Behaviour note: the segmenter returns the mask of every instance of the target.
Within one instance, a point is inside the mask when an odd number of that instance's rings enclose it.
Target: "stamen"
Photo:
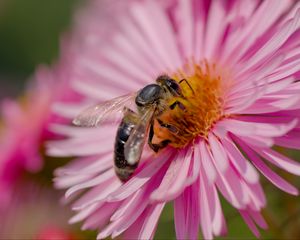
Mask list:
[[[170,107],[174,102],[179,101],[184,106],[184,110],[177,105],[173,110],[168,110],[160,116],[160,120],[178,130],[177,132],[173,132],[168,129],[163,127],[156,121],[154,125],[155,138],[154,142],[168,139],[171,141],[170,145],[176,148],[181,148],[185,146],[194,139],[199,136],[205,138],[213,127],[215,123],[223,117],[223,89],[220,73],[219,75],[215,64],[209,65],[208,61],[204,61],[199,64],[187,64],[183,69],[179,70],[174,74],[170,76],[180,83],[183,92],[184,98],[173,98],[168,104]],[[186,79],[188,84],[184,83],[181,79]]]

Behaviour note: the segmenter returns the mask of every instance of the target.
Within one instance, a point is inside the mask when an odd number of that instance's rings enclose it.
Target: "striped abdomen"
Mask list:
[[[121,122],[118,128],[115,140],[114,155],[114,161],[116,174],[119,178],[123,182],[127,181],[139,164],[137,163],[133,165],[129,165],[124,155],[124,146],[130,135],[135,125],[134,123],[129,120],[129,119],[124,117]]]

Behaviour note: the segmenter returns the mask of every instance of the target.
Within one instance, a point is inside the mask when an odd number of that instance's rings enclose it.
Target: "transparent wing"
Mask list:
[[[141,156],[143,149],[147,136],[149,125],[152,119],[155,110],[155,106],[154,106],[150,108],[143,114],[143,115],[140,120],[134,128],[131,133],[130,136],[125,144],[124,149],[124,153],[126,161],[127,159],[128,164],[132,165],[136,164],[139,160]]]
[[[114,114],[122,112],[123,109],[126,103],[130,101],[133,101],[136,95],[136,93],[132,93],[130,94],[124,95],[101,103],[93,106],[86,109],[82,112],[73,120],[73,124],[78,126],[89,127],[93,127],[98,126],[109,117]]]

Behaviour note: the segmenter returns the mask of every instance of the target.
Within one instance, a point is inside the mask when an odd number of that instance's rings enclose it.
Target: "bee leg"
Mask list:
[[[175,109],[176,105],[177,106],[182,110],[185,111],[186,109],[186,108],[180,101],[176,100],[174,103],[169,106],[171,110]]]
[[[179,81],[179,85],[180,84],[183,82],[185,82],[189,87],[193,93],[194,95],[195,93],[193,89],[189,83],[186,79],[183,79]]]
[[[154,129],[153,120],[150,125],[149,133],[148,144],[150,147],[154,152],[158,152],[161,149],[167,146],[171,141],[169,140],[164,140],[162,141],[158,144],[153,144],[152,141],[154,134]]]
[[[161,127],[168,129],[169,131],[175,134],[178,134],[179,132],[178,128],[170,124],[166,123],[165,124],[162,120],[158,119],[157,120]]]
[[[158,152],[159,148],[152,143],[152,141],[154,134],[154,129],[153,120],[150,124],[150,125],[149,133],[148,144],[150,147],[154,152]]]
[[[164,140],[162,141],[158,144],[152,144],[151,142],[152,147],[151,148],[156,152],[157,152],[161,149],[165,148],[171,141],[167,139],[168,140]]]

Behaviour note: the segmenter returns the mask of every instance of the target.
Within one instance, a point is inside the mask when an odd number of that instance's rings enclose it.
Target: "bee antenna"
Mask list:
[[[195,93],[193,89],[189,83],[186,79],[183,79],[179,81],[179,84],[182,84],[180,83],[185,82],[189,87],[195,96]]]

